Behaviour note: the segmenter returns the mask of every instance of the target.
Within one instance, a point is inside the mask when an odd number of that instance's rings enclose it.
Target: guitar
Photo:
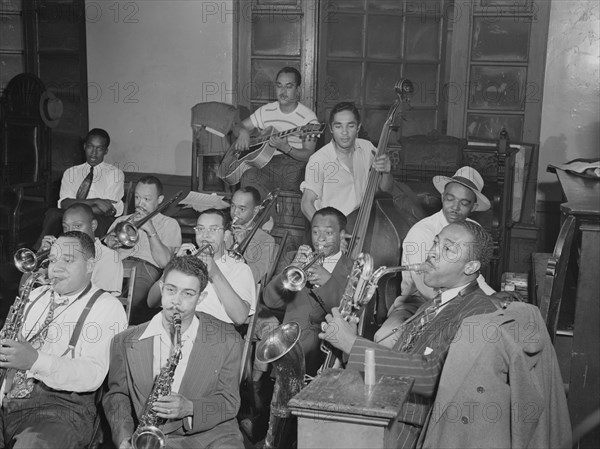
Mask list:
[[[244,150],[236,150],[233,144],[228,150],[223,157],[217,172],[217,176],[228,184],[233,185],[237,184],[240,180],[244,172],[253,167],[260,169],[267,165],[272,158],[277,149],[268,144],[271,137],[285,137],[293,135],[297,135],[302,137],[309,136],[319,137],[327,125],[319,123],[310,123],[305,125],[277,133],[273,127],[269,127],[264,130],[257,136],[250,140],[248,149]]]

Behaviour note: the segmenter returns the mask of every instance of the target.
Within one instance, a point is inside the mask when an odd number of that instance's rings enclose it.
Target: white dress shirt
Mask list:
[[[96,253],[94,269],[92,275],[92,282],[95,286],[104,290],[116,296],[120,295],[122,289],[123,277],[123,266],[119,256],[118,252],[102,244],[99,238],[95,238],[95,251]]]
[[[222,258],[215,259],[215,262],[236,293],[246,302],[250,305],[249,316],[254,313],[256,304],[256,287],[252,272],[246,263],[230,257],[225,254]],[[233,323],[232,319],[228,316],[223,305],[218,297],[213,284],[209,282],[205,290],[207,293],[206,297],[197,306],[196,310],[200,312],[204,312],[217,318],[222,321],[229,323]]]
[[[123,171],[112,165],[103,162],[94,167],[94,174],[92,182],[87,198],[99,198],[115,201],[116,216],[122,215],[124,206],[122,200],[124,193],[124,175]],[[82,182],[89,173],[91,166],[87,163],[68,168],[63,174],[58,204],[61,208],[62,201],[66,199],[75,199],[78,190]]]
[[[355,148],[352,152],[352,170],[343,162],[338,157],[333,141],[322,147],[311,156],[306,166],[305,179],[300,186],[301,190],[309,189],[315,193],[317,197],[314,203],[315,210],[330,206],[337,208],[346,216],[358,208],[365,193],[368,179],[368,175],[376,149],[369,141],[362,139],[356,139]]]
[[[65,300],[63,304],[56,307],[53,320],[48,327],[48,332],[42,346],[38,351],[38,357],[26,375],[37,379],[52,389],[82,393],[94,391],[102,384],[108,371],[110,346],[112,337],[128,327],[124,308],[118,299],[107,293],[100,296],[88,314],[73,352],[69,351],[69,342],[77,322],[88,301],[97,289],[93,287],[85,295],[77,299],[83,289],[72,295],[62,296],[55,294],[55,301]],[[21,336],[28,341],[37,334],[47,315],[51,298],[51,291],[46,285],[31,291],[30,298],[35,301],[26,309],[24,324],[21,330]],[[3,397],[4,384],[1,386],[0,401]]]

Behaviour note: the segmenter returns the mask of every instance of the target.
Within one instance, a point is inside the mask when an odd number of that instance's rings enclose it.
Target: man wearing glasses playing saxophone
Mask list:
[[[231,324],[224,323],[206,314],[196,312],[197,308],[207,297],[208,272],[205,264],[195,256],[188,255],[173,258],[164,269],[164,282],[160,281],[162,312],[146,323],[128,329],[113,338],[108,381],[108,390],[103,399],[103,405],[112,433],[113,442],[120,449],[135,447],[142,441],[165,439],[166,447],[173,448],[207,447],[216,448],[244,448],[236,417],[240,402],[238,382],[241,362],[242,341]],[[171,336],[173,330],[176,338]]]
[[[177,256],[191,253],[201,259],[207,266],[209,281],[206,291],[206,298],[198,306],[197,311],[206,313],[215,317],[224,322],[239,325],[243,324],[249,316],[254,313],[256,300],[256,292],[254,280],[250,268],[243,262],[228,255],[225,246],[225,240],[230,238],[230,218],[225,210],[209,209],[200,213],[195,228],[195,236],[198,247],[190,243],[184,243],[178,251]],[[148,296],[148,307],[158,307],[160,303],[160,292],[157,282],[152,288]]]

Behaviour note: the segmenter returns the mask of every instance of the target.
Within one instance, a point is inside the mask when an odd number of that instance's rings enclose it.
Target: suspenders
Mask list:
[[[71,358],[74,358],[74,350],[77,342],[81,333],[83,325],[91,309],[97,300],[105,291],[99,288],[91,297],[88,301],[77,322],[72,335],[67,349],[62,355],[63,357],[70,352],[71,354]]]

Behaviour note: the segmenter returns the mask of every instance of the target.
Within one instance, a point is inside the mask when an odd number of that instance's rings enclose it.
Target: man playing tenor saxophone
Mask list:
[[[121,449],[134,447],[131,439],[140,423],[159,426],[158,438],[164,437],[168,448],[200,447],[205,448],[243,448],[243,443],[236,419],[240,401],[238,384],[241,360],[242,340],[232,324],[222,322],[205,313],[196,313],[197,304],[205,298],[208,275],[205,264],[195,256],[174,257],[164,269],[164,281],[160,282],[162,297],[162,312],[146,323],[130,328],[113,338],[108,381],[108,391],[102,400],[115,445]],[[180,320],[180,333],[173,343],[173,318],[177,314]],[[167,395],[148,401],[148,397],[157,390],[168,391]],[[173,363],[172,354],[178,351],[182,354],[175,366],[165,367],[166,363]],[[173,372],[173,377],[163,374]]]

